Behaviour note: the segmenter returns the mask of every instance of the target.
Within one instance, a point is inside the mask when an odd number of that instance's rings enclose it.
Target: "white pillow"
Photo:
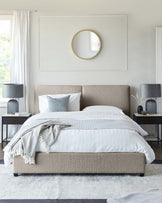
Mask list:
[[[96,105],[92,106],[89,106],[84,108],[83,111],[92,112],[104,112],[112,114],[123,114],[122,108],[121,110],[120,108],[113,106],[108,106],[104,105],[106,106],[102,105]]]
[[[47,96],[49,96],[53,98],[59,98],[64,97],[70,95],[68,105],[68,111],[80,111],[80,101],[81,93],[74,93],[70,94],[63,94],[47,95],[43,95],[39,96],[39,109],[40,113],[45,112],[49,111],[48,110],[48,105]]]

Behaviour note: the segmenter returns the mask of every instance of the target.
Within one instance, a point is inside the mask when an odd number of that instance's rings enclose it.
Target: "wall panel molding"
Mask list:
[[[96,16],[39,16],[39,70],[42,71],[99,71],[103,70],[114,71],[127,71],[127,43],[128,39],[127,32],[127,15],[98,15]],[[95,31],[100,36],[102,43],[102,48],[100,54],[93,59],[89,60],[80,59],[75,56],[71,48],[71,41],[75,33],[83,29],[90,29]]]

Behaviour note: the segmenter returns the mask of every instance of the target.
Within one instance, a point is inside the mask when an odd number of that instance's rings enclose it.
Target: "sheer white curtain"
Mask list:
[[[29,95],[28,97],[29,91],[29,76],[30,56],[30,11],[14,11],[13,13],[12,30],[11,51],[11,82],[14,83],[20,83],[24,85],[24,96],[20,101],[19,107],[21,112],[28,112],[29,110]]]
[[[19,111],[22,112],[29,112],[29,91],[29,76],[30,56],[30,11],[14,11],[13,13],[12,28],[11,49],[11,69],[10,73],[11,83],[20,83],[24,85],[24,97],[20,99],[19,100]],[[19,126],[14,125],[10,125],[9,128],[9,136],[11,137],[15,134],[19,127]]]

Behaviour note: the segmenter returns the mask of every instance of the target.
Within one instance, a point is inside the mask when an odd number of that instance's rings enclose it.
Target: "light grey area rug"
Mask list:
[[[147,191],[153,189],[162,189],[162,165],[158,164],[153,164],[146,167],[146,173],[144,177],[134,176],[119,176],[97,175],[33,175],[14,177],[13,176],[10,169],[6,169],[4,165],[0,165],[0,199],[101,199],[118,198],[134,193],[142,192]]]

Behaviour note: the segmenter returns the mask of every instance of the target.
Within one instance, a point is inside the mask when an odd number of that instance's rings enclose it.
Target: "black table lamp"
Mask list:
[[[141,84],[140,89],[142,99],[143,98],[150,98],[146,101],[145,105],[145,109],[148,114],[156,114],[157,112],[157,107],[156,100],[152,98],[162,97],[161,96],[161,84]]]
[[[3,84],[3,88],[2,95],[4,98],[12,98],[12,99],[9,100],[7,104],[7,113],[10,114],[15,114],[15,112],[19,112],[19,106],[18,101],[13,98],[18,98],[24,97],[23,96],[23,84],[15,84],[9,83],[11,84]]]

